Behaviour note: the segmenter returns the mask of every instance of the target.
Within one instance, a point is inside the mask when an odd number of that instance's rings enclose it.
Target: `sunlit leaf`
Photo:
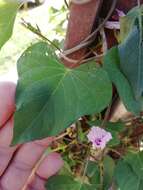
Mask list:
[[[109,103],[111,99],[112,91],[112,87],[107,74],[102,68],[97,67],[95,63],[93,62],[85,64],[75,69],[71,69],[67,68],[62,64],[57,59],[51,52],[48,47],[46,43],[38,43],[29,48],[26,51],[18,61],[18,70],[20,79],[18,83],[16,97],[16,110],[15,117],[14,138],[13,143],[19,143],[36,139],[40,139],[48,136],[57,135],[83,115],[93,114],[99,112],[105,108]]]
[[[20,5],[20,3],[16,0],[0,0],[0,50],[1,48],[7,41],[11,36],[12,35],[13,27],[16,15],[17,12]]]

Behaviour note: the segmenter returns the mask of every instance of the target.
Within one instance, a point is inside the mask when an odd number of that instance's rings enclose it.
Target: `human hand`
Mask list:
[[[13,134],[13,126],[14,122],[13,120],[13,116],[15,109],[15,92],[16,84],[9,82],[0,82],[0,190],[45,190],[44,186],[47,179],[51,176],[57,173],[62,166],[63,162],[59,154],[55,153],[51,153],[43,158],[42,162],[39,161],[45,151],[52,140],[52,138],[47,138],[43,140],[27,143],[19,146],[11,147],[10,146],[12,140]]]

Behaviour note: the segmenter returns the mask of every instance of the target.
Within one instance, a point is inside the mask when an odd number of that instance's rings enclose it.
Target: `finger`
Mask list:
[[[0,127],[3,127],[1,128],[0,129],[0,176],[3,175],[3,174],[9,163],[16,149],[16,147],[8,147],[11,142],[13,134],[13,118],[12,118],[9,120],[8,120],[13,113],[15,108],[14,102],[15,90],[16,86],[14,83],[8,82],[0,82]]]
[[[45,179],[42,179],[37,176],[36,176],[33,181],[29,184],[28,185],[26,190],[46,190],[45,185]]]
[[[15,95],[16,85],[14,83],[10,82],[0,82],[0,127],[3,126],[13,113],[15,109]]]
[[[11,164],[4,174],[0,182],[3,189],[12,190],[21,190],[24,185],[26,182],[32,171],[32,170],[38,161],[41,157],[47,147],[52,140],[52,138],[48,138],[43,141],[37,141],[30,143],[29,143],[22,145],[22,146],[17,153]]]
[[[14,120],[12,116],[9,121],[4,125],[6,126],[3,126],[0,130],[0,146],[3,146],[8,147],[11,143],[13,136],[13,132]]]
[[[9,147],[11,148],[7,147],[0,147],[0,176],[2,176],[8,165],[16,149],[16,147]]]
[[[13,133],[13,118],[11,118],[6,124],[3,128],[0,129],[0,177],[3,174],[9,163],[12,158],[14,151],[15,153],[16,147],[9,147],[10,144],[12,139]]]
[[[62,160],[60,155],[57,153],[52,153],[48,155],[41,164],[36,172],[35,177],[31,182],[31,183],[28,184],[28,186],[27,190],[45,190],[45,184],[48,178],[54,175],[60,170],[63,165],[63,160]]]
[[[48,155],[41,164],[36,172],[36,173],[40,178],[47,179],[53,175],[57,173],[62,166],[63,165],[63,161],[61,157],[58,153],[52,153]]]

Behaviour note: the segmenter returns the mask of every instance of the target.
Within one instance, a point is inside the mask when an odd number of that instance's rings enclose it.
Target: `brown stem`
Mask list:
[[[91,32],[96,19],[97,19],[97,16],[102,5],[102,0],[92,0],[88,3],[79,5],[72,3],[71,2],[70,9],[70,14],[69,19],[67,32],[65,41],[64,50],[66,50],[76,46],[77,45],[83,40],[87,37],[88,37]],[[79,60],[84,56],[86,52],[86,48],[83,49],[78,51],[70,55],[69,54],[69,58],[77,60]],[[69,67],[73,67],[73,64],[73,63],[63,60],[64,64]],[[74,66],[76,66],[80,64],[75,64]]]
[[[130,137],[133,139],[136,139],[140,137],[141,136],[143,136],[143,125],[138,126],[140,127],[135,128],[135,129]]]

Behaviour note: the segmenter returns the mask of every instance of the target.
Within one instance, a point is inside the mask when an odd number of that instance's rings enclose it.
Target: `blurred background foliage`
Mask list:
[[[32,6],[27,5],[22,7],[19,11],[16,19],[13,33],[12,37],[5,45],[1,50],[0,55],[0,75],[5,73],[14,68],[15,70],[17,60],[25,49],[32,43],[36,42],[40,38],[22,25],[22,19],[36,27],[36,25],[40,28],[41,32],[49,39],[55,43],[61,48],[62,48],[67,24],[68,10],[65,4],[64,0],[45,0],[45,3],[44,3],[39,6],[32,5]]]

